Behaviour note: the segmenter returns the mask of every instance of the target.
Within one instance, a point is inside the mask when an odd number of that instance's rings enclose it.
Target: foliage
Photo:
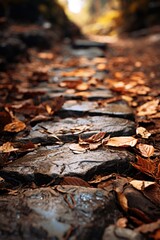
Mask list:
[[[92,31],[93,33],[106,34],[106,33],[113,34],[115,33],[115,31],[119,33],[123,32],[127,32],[134,31],[140,29],[149,27],[155,24],[159,24],[159,16],[160,4],[155,0],[141,0],[137,1],[131,0],[108,0],[106,4],[104,1],[97,1],[89,0],[88,5],[88,11],[91,15],[89,23],[90,24],[87,29]],[[94,3],[99,2],[99,5]]]

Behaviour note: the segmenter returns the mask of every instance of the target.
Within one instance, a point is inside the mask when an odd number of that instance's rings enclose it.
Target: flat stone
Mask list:
[[[87,112],[88,114],[97,115],[103,115],[116,116],[120,117],[129,118],[133,117],[133,113],[132,110],[127,104],[123,103],[114,103],[106,104],[106,106],[104,107],[100,107],[97,102],[83,101],[70,100],[65,102],[61,110],[62,114],[66,112],[67,115],[67,111],[70,116],[74,114],[81,115],[82,115]]]
[[[74,41],[72,45],[72,47],[77,49],[82,48],[87,48],[85,49],[95,47],[99,48],[103,50],[106,50],[107,46],[107,45],[108,44],[99,42],[83,39],[78,39]]]
[[[65,145],[57,147],[52,146],[48,147],[43,147],[38,149],[33,152],[27,154],[11,163],[0,171],[0,176],[9,181],[31,182],[33,181],[39,184],[47,181],[47,176],[49,180],[66,175],[73,176],[79,176],[88,179],[92,178],[94,175],[118,172],[119,173],[125,173],[131,169],[130,161],[134,161],[134,155],[124,150],[114,150],[106,147],[100,148],[94,151],[87,151],[83,153],[75,154],[70,148],[70,144],[65,144]]]
[[[97,57],[103,57],[105,56],[104,51],[100,49],[97,47],[92,47],[87,49],[83,48],[74,50],[71,50],[71,54],[70,52],[71,55],[76,57],[80,57],[82,56],[87,58],[90,59]]]
[[[105,191],[100,189],[71,186],[58,186],[55,188],[42,188],[19,191],[16,195],[0,195],[0,217],[1,221],[0,228],[0,240],[26,240],[30,239],[35,240],[61,240],[68,239],[72,240],[77,239],[81,240],[88,239],[92,240],[101,239],[105,227],[117,221],[122,215],[116,203],[116,199],[114,193]]]
[[[93,116],[77,117],[72,115],[72,117],[64,118],[65,119],[55,118],[54,120],[45,122],[38,123],[37,125],[32,128],[28,136],[25,137],[20,133],[17,135],[15,140],[20,142],[27,141],[31,141],[35,143],[48,143],[52,144],[57,141],[56,137],[58,137],[61,141],[66,142],[77,141],[80,133],[82,137],[88,137],[92,135],[101,131],[106,132],[106,134],[110,134],[112,136],[127,135],[131,135],[135,134],[135,123],[127,119],[120,118],[114,117],[114,118],[106,116]]]
[[[85,91],[77,91],[77,92],[73,90],[73,92],[64,91],[66,90],[65,88],[63,92],[61,92],[53,91],[48,93],[49,98],[53,98],[58,96],[63,95],[66,100],[73,100],[71,99],[79,100],[83,100],[81,99],[86,98],[91,101],[97,100],[106,99],[110,98],[114,96],[112,92],[111,91],[106,89],[104,90]]]

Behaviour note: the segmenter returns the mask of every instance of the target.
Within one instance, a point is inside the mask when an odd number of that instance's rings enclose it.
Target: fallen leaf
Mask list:
[[[73,151],[73,152],[78,154],[83,153],[87,151],[88,147],[87,146],[87,150],[86,148],[79,145],[80,144],[72,143],[74,144],[70,144],[69,149]]]
[[[53,53],[45,52],[40,52],[38,55],[39,58],[43,59],[52,60],[54,58],[54,54]]]
[[[151,133],[147,131],[148,130],[143,127],[139,127],[136,129],[136,133],[138,136],[138,134],[143,138],[144,138],[148,139],[151,135]]]
[[[80,136],[79,139],[79,144],[81,145],[82,144],[91,143],[95,143],[100,141],[105,137],[106,133],[107,132],[100,132],[96,134],[95,134],[88,138],[84,139],[83,140]]]
[[[65,177],[64,177],[62,181],[61,180],[60,185],[70,185],[77,186],[90,187],[90,186],[87,182],[80,178],[76,177],[71,177],[67,176]]]
[[[121,218],[119,218],[116,223],[116,226],[121,228],[125,228],[126,227],[128,222],[127,218],[123,217]]]
[[[157,108],[159,103],[159,99],[157,99],[150,101],[145,103],[145,104],[142,105],[137,108],[137,115],[140,116],[149,116],[154,114],[157,113]]]
[[[135,148],[139,149],[140,152],[142,156],[146,157],[150,157],[153,156],[155,148],[154,150],[154,147],[152,145],[144,144],[141,143],[135,146],[137,147]]]
[[[133,147],[137,144],[138,139],[133,138],[135,137],[129,137],[125,136],[123,137],[116,137],[110,138],[106,144],[107,146],[120,147],[130,147],[128,146]]]
[[[17,120],[19,121],[15,121],[6,125],[5,124],[4,131],[11,132],[18,132],[22,131],[26,128],[26,124],[24,122]]]
[[[91,185],[92,184],[101,183],[102,182],[113,178],[114,179],[116,175],[114,174],[109,174],[111,175],[103,176],[96,176],[94,180],[88,181]]]
[[[27,143],[21,144],[23,143],[18,144],[18,143],[14,145],[17,145],[18,147],[18,152],[26,152],[31,151],[37,148],[42,144],[38,143],[40,144],[34,144],[33,142],[29,142]]]
[[[17,149],[19,148],[14,148],[13,144],[11,142],[7,142],[5,143],[1,146],[0,147],[0,152],[7,153],[11,152],[19,150]]]
[[[131,163],[132,165],[133,166],[140,171],[158,180],[159,178],[160,180],[160,164],[159,160],[157,160],[145,159],[137,155],[136,157],[137,159],[137,163]]]
[[[100,141],[96,143],[90,143],[89,146],[89,150],[95,150],[99,148],[102,144],[102,142]]]
[[[59,86],[65,88],[74,89],[79,85],[83,83],[84,82],[80,79],[76,80],[72,81],[74,80],[65,80],[59,83]]]
[[[125,195],[122,193],[116,190],[118,199],[121,206],[123,210],[127,212],[128,210],[128,201]]]
[[[76,90],[80,91],[84,91],[89,89],[89,85],[86,83],[82,83],[76,86]]]
[[[156,113],[150,116],[150,118],[154,118],[152,119],[156,118],[160,118],[160,112],[159,112],[157,113]]]
[[[138,190],[143,190],[147,187],[156,184],[154,182],[148,181],[136,180],[132,180],[130,183],[132,186]]]
[[[51,107],[47,104],[45,107],[48,114],[51,115],[54,113],[54,112]]]

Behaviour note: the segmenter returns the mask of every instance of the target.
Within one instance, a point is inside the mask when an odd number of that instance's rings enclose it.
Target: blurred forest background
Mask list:
[[[44,25],[49,27],[49,23],[54,27],[58,27],[63,33],[64,36],[68,35],[72,35],[73,31],[77,31],[76,27],[68,19],[68,17],[75,21],[85,32],[90,32],[96,34],[107,34],[111,35],[134,31],[141,29],[148,28],[154,25],[158,25],[160,22],[160,0],[33,0],[0,0],[0,9],[1,27],[4,20],[16,21],[22,23],[33,23],[44,24],[47,20],[48,24]],[[66,10],[64,11],[61,6]]]
[[[112,35],[127,32],[137,31],[137,30],[149,28],[156,25],[159,25],[160,21],[160,0],[76,0],[58,0],[63,5],[66,10],[68,16],[79,25],[81,26],[84,32],[104,35],[107,34]],[[75,13],[68,10],[68,2],[76,2],[75,7],[78,2],[81,3],[81,10]]]

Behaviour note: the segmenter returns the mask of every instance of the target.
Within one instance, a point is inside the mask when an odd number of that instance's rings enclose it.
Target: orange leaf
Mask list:
[[[6,125],[5,124],[4,131],[11,132],[19,132],[25,129],[26,128],[26,124],[18,120],[19,121],[15,121]]]
[[[106,144],[106,145],[110,146],[119,147],[127,147],[131,146],[129,147],[134,147],[136,144],[138,140],[133,137],[129,137],[125,136],[126,137],[116,137],[110,138]]]
[[[154,161],[150,159],[145,159],[139,156],[137,156],[137,163],[131,163],[134,167],[144,173],[157,179],[159,179],[160,177],[158,174],[159,165],[158,164],[159,162],[154,160]]]
[[[7,142],[5,143],[1,146],[0,147],[0,152],[8,153],[11,152],[19,150],[17,149],[19,148],[14,148],[14,147],[11,142]]]
[[[152,145],[144,144],[141,143],[137,145],[136,148],[138,148],[142,156],[147,157],[151,157],[154,153],[154,147]]]
[[[137,114],[139,116],[145,116],[155,114],[157,112],[157,108],[159,103],[159,99],[157,99],[147,102],[144,104],[138,107],[137,110],[138,111]]]

